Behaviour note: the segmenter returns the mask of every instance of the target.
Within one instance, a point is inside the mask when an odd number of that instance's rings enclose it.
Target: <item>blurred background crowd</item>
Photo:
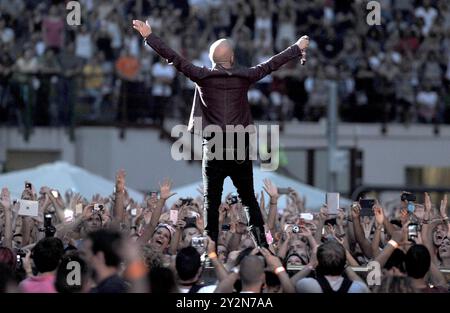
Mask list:
[[[311,39],[307,65],[302,67],[297,60],[257,83],[248,93],[255,120],[282,120],[317,121],[324,117],[329,99],[327,79],[337,80],[340,120],[351,122],[450,123],[450,4],[445,0],[381,0],[381,25],[368,26],[366,1],[328,0],[302,1],[284,0],[245,1],[241,0],[81,0],[81,25],[69,26],[66,21],[66,1],[0,0],[0,122],[8,125],[35,126],[70,126],[93,123],[108,124],[123,123],[160,125],[167,117],[186,122],[195,86],[144,45],[130,25],[133,18],[149,19],[155,33],[182,55],[197,65],[209,66],[208,46],[219,37],[229,37],[235,42],[237,62],[244,66],[256,65],[292,44],[302,35],[307,34]]]

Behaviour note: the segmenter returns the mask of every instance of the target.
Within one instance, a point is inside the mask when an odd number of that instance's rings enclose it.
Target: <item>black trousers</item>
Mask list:
[[[216,148],[209,137],[203,139],[203,148],[202,171],[204,194],[205,222],[205,229],[213,240],[217,242],[217,238],[219,231],[218,219],[219,217],[219,210],[223,189],[223,185],[225,178],[229,176],[237,190],[243,206],[249,207],[249,223],[254,227],[263,227],[264,222],[259,205],[256,199],[253,184],[253,172],[252,161],[249,157],[249,137],[247,134],[245,148],[245,160],[237,160],[237,151],[241,148],[238,146],[227,146],[228,152],[224,149],[221,152],[223,156],[223,160],[215,159],[210,159],[211,153],[216,151],[212,148]],[[234,159],[225,158],[230,153],[234,154]]]

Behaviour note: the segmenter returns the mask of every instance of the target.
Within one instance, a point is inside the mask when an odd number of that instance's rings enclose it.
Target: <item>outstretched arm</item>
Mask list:
[[[159,37],[152,33],[150,25],[139,20],[133,20],[133,28],[137,30],[145,40],[145,41],[151,48],[163,58],[167,59],[168,63],[174,65],[177,70],[181,72],[190,79],[195,82],[199,81],[204,76],[206,69],[201,67],[196,66],[182,57],[164,43]]]
[[[276,55],[272,57],[267,61],[250,68],[249,79],[251,83],[253,83],[261,79],[272,72],[277,70],[283,65],[293,59],[303,56],[305,51],[309,45],[309,36],[303,36],[293,45]]]

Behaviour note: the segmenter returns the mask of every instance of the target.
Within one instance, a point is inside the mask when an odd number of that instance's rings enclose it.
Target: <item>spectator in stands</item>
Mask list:
[[[117,60],[115,64],[116,73],[121,80],[120,89],[120,98],[119,103],[120,109],[118,117],[121,120],[136,121],[139,113],[136,108],[139,104],[139,98],[137,81],[139,73],[139,60],[128,51],[126,50],[122,50],[121,55]]]
[[[401,0],[394,2],[382,1],[382,18],[387,30],[377,27],[369,27],[366,22],[365,9],[362,2],[316,1],[304,3],[287,0],[279,1],[237,1],[235,5],[228,5],[219,0],[200,6],[204,2],[168,1],[164,5],[142,2],[143,15],[148,16],[156,32],[160,31],[175,49],[190,59],[198,59],[207,66],[207,52],[192,57],[183,50],[205,50],[214,37],[230,36],[236,43],[236,62],[246,66],[256,63],[254,57],[261,50],[280,50],[284,40],[295,37],[300,33],[309,33],[312,39],[311,46],[319,49],[311,52],[309,63],[315,63],[313,56],[319,59],[314,68],[324,68],[333,63],[345,61],[355,79],[356,91],[354,100],[348,99],[343,92],[339,96],[340,103],[348,103],[348,108],[342,111],[343,119],[350,122],[358,121],[379,122],[389,113],[388,120],[400,121],[409,120],[413,122],[417,120],[412,109],[411,118],[405,118],[403,110],[395,110],[397,106],[414,108],[414,104],[410,104],[411,92],[407,91],[408,99],[397,99],[401,93],[396,91],[393,99],[391,91],[388,101],[382,97],[383,93],[360,92],[357,80],[358,73],[365,72],[364,58],[371,58],[370,74],[377,80],[378,67],[384,63],[383,56],[391,53],[393,48],[403,58],[409,58],[419,73],[415,86],[406,86],[407,81],[402,81],[403,89],[408,90],[412,88],[416,99],[417,92],[424,89],[424,82],[429,81],[441,99],[447,99],[449,92],[446,86],[444,73],[449,72],[447,59],[450,36],[447,30],[449,7],[446,1],[421,1]],[[39,57],[48,48],[58,51],[68,49],[64,45],[65,37],[75,41],[75,54],[86,61],[101,51],[107,61],[114,63],[120,58],[122,50],[129,50],[131,55],[138,56],[141,48],[140,42],[128,27],[123,26],[128,15],[138,8],[138,2],[132,1],[124,5],[104,0],[100,2],[87,1],[82,5],[87,9],[82,24],[76,32],[66,27],[59,11],[64,11],[64,7],[49,1],[26,4],[20,0],[13,9],[8,1],[2,1],[4,15],[0,19],[0,40],[8,45],[11,53],[20,52],[23,42],[29,42]],[[269,96],[268,91],[280,83],[288,86],[286,94],[296,105],[295,116],[303,120],[316,120],[323,116],[324,112],[304,114],[305,95],[296,94],[292,80],[305,74],[303,68],[294,75],[281,77],[279,81],[267,82],[269,89],[261,90],[265,96]],[[176,99],[183,93],[194,92],[189,88],[177,88],[174,84],[171,95]],[[150,86],[150,75],[144,74],[145,86],[136,87],[131,94],[138,94]],[[368,111],[351,110],[352,101],[365,105]],[[11,102],[24,106],[16,87]],[[271,106],[267,106],[259,116],[264,119],[270,118]],[[436,115],[437,120],[445,121],[446,110],[437,110]],[[134,109],[143,121],[150,114],[142,109]],[[175,110],[167,110],[171,117],[186,116]],[[195,39],[180,41],[190,33],[200,34]],[[381,104],[390,102],[390,112],[384,112]],[[121,85],[108,84],[111,88],[108,95]],[[23,15],[26,22],[16,22],[19,15]],[[392,84],[385,84],[380,90],[392,88]],[[17,119],[13,113],[9,112],[7,119]],[[114,80],[114,73],[110,74],[107,80]],[[25,99],[26,103],[34,101],[30,93],[30,99]],[[150,104],[144,103],[141,108],[149,108]],[[139,94],[135,102],[141,102]],[[421,117],[422,122],[431,122]],[[162,28],[162,21],[168,26]],[[115,112],[104,118],[111,118]],[[369,104],[365,103],[365,93]],[[430,58],[424,57],[431,52]],[[24,34],[31,34],[26,39]],[[57,92],[64,94],[64,89]]]
[[[92,39],[92,33],[88,31],[88,29],[86,25],[82,24],[80,27],[80,31],[76,33],[75,42],[75,55],[85,60],[90,60],[94,54],[94,47]]]
[[[58,7],[54,5],[50,6],[49,15],[44,18],[42,22],[42,29],[44,37],[43,37],[47,48],[51,48],[57,53],[60,51],[64,44],[64,22],[62,16],[58,11]]]
[[[152,67],[152,79],[153,83],[152,85],[153,107],[151,111],[152,113],[151,115],[158,125],[162,125],[164,118],[164,112],[167,108],[170,100],[173,94],[172,84],[176,74],[174,67],[159,59]]]
[[[66,47],[64,51],[61,52],[58,58],[61,68],[61,76],[58,82],[59,92],[61,96],[58,102],[58,124],[62,126],[65,125],[74,125],[74,118],[76,101],[79,88],[78,78],[82,72],[82,59],[75,54],[75,47],[73,43],[69,43]]]
[[[84,83],[84,87],[87,95],[95,100],[93,101],[91,108],[91,114],[90,118],[93,120],[100,118],[101,110],[101,106],[103,97],[104,75],[101,58],[98,54],[94,58],[88,59],[87,63],[83,66]]]
[[[429,82],[425,82],[424,86],[423,84],[424,89],[418,91],[416,100],[418,105],[419,122],[425,123],[429,123],[435,120],[439,101],[437,92],[433,90]]]

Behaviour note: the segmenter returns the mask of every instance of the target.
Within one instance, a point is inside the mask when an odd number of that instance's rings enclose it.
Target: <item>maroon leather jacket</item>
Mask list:
[[[267,61],[250,68],[235,68],[227,69],[218,64],[211,69],[204,67],[199,67],[194,65],[182,57],[169,47],[157,36],[152,33],[144,41],[170,64],[174,65],[177,70],[196,83],[196,89],[188,127],[188,131],[202,130],[207,126],[212,124],[218,126],[224,131],[226,131],[226,125],[230,125],[234,126],[241,125],[245,127],[253,123],[247,95],[250,86],[265,76],[278,69],[284,64],[291,60],[301,56],[301,49],[295,44],[286,49],[280,53],[272,57]],[[198,123],[201,116],[201,127]]]

